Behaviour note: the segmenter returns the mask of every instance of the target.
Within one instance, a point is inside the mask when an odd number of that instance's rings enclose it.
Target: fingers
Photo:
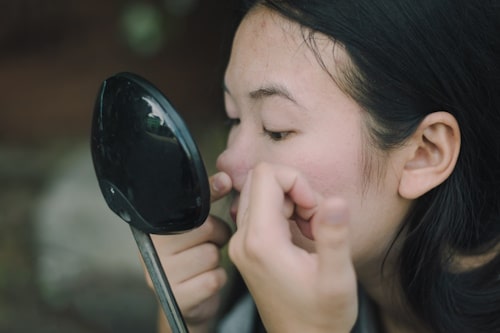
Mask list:
[[[289,222],[294,213],[299,213],[303,219],[309,219],[317,204],[317,199],[315,193],[306,180],[299,172],[289,167],[262,163],[257,166],[249,173],[241,194],[237,220],[239,230],[246,229],[249,237],[258,239],[271,238],[277,243],[282,242],[288,243],[291,236]]]
[[[303,328],[322,327],[321,331],[336,332],[347,332],[351,329],[357,312],[356,279],[350,253],[349,234],[349,212],[346,202],[340,199],[322,197],[320,193],[315,192],[303,176],[299,172],[287,167],[265,164],[260,164],[249,172],[240,195],[237,220],[237,229],[229,243],[229,255],[245,280],[266,326],[280,332],[288,332],[292,326],[296,331],[310,331]],[[296,315],[303,313],[303,309],[308,309],[312,315],[301,321],[304,316]],[[307,325],[283,325],[299,317],[298,323]],[[303,232],[302,236],[310,235],[309,240],[293,232]]]
[[[171,282],[180,282],[219,266],[220,260],[220,254],[219,249],[228,242],[231,234],[229,227],[223,222],[211,216],[210,216],[204,224],[198,228],[183,234],[173,235],[151,235],[154,245],[161,260],[164,269]],[[152,284],[148,274],[146,274],[148,285],[152,288]]]
[[[309,213],[308,217],[312,215],[311,211],[316,207],[317,198],[314,192],[304,177],[297,171],[289,167],[262,163],[249,172],[241,193],[237,219],[237,230],[230,241],[229,248],[229,255],[235,265],[241,270],[244,265],[251,269],[253,260],[266,265],[274,265],[271,259],[270,252],[284,256],[291,251],[298,251],[293,242],[292,228],[296,228],[295,223],[289,224],[298,207],[302,207],[302,211]]]
[[[170,266],[164,268],[168,274],[169,278],[172,283],[181,283],[193,277],[216,268],[220,265],[221,259],[221,255],[218,247],[211,243],[204,243],[198,246],[193,247],[174,256],[166,263]],[[170,270],[169,267],[181,267],[184,269],[176,269]]]
[[[316,196],[306,180],[300,173],[293,169],[285,166],[279,166],[261,163],[250,172],[241,194],[240,204],[242,207],[242,214],[246,213],[250,209],[256,222],[260,221],[263,223],[273,217],[277,214],[281,217],[290,218],[293,213],[293,206],[297,206],[303,209],[311,209],[315,207],[316,203]]]
[[[211,202],[217,201],[229,193],[232,187],[232,182],[230,178],[225,172],[220,172],[215,174],[209,178],[210,190],[211,198]]]
[[[189,295],[192,297],[179,297],[179,305],[183,310],[187,311],[191,310],[200,304],[217,294],[220,289],[224,286],[227,281],[227,273],[221,266],[219,268],[203,273],[192,278],[179,285],[176,291],[179,295]],[[192,292],[196,290],[196,294]]]
[[[160,257],[166,256],[184,251],[190,248],[206,242],[213,243],[222,248],[228,241],[231,235],[231,231],[227,224],[221,220],[213,216],[209,216],[205,222],[200,227],[181,234],[171,235],[151,235],[156,248],[159,253]]]
[[[347,205],[343,200],[336,198],[331,198],[324,200],[318,208],[318,212],[313,218],[313,233],[315,237],[318,260],[318,275],[319,279],[318,283],[325,292],[334,288],[341,288],[345,290],[350,290],[351,284],[355,282],[354,271],[350,253],[349,234],[349,213]],[[336,282],[332,284],[332,277],[336,277]],[[336,289],[335,293],[339,292]]]
[[[202,321],[210,320],[217,310],[220,291],[227,281],[227,273],[221,265],[221,257],[220,248],[228,242],[230,235],[230,230],[224,222],[210,216],[202,226],[189,232],[177,235],[158,236],[152,235],[153,240],[164,269],[178,303],[180,309],[188,325]],[[149,286],[152,287],[147,273]]]
[[[231,230],[227,224],[213,216],[209,216],[200,227],[184,233],[173,235],[151,236],[181,311],[190,329],[195,325],[209,323],[219,308],[220,290],[227,282],[227,273],[221,265],[221,256],[220,249],[229,241]],[[209,178],[210,193],[212,202],[220,199],[229,193],[232,188],[232,181],[226,173],[220,172]],[[148,284],[152,287],[148,272],[146,272]]]

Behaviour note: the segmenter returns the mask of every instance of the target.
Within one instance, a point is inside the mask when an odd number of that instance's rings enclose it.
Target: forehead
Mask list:
[[[282,56],[286,54],[289,56],[293,54],[296,56],[303,55],[308,48],[304,40],[304,30],[300,25],[285,18],[276,12],[263,7],[258,7],[248,13],[240,25],[235,36],[233,47],[233,56],[239,55],[238,52],[243,52],[249,54],[269,55],[273,53],[278,53]]]
[[[289,43],[297,45],[299,42],[298,37],[301,33],[301,28],[297,23],[287,19],[276,12],[261,6],[258,6],[249,12],[242,21],[236,33],[235,43],[242,42],[248,42],[260,40],[262,41],[282,43],[285,37]]]
[[[241,75],[250,73],[268,76],[283,76],[285,80],[288,75],[299,80],[303,75],[325,76],[333,84],[333,79],[338,71],[338,67],[346,63],[347,56],[341,44],[334,42],[332,38],[318,32],[313,32],[271,10],[264,7],[258,6],[247,14],[237,30],[234,40],[228,70],[235,71],[236,77],[241,80]]]

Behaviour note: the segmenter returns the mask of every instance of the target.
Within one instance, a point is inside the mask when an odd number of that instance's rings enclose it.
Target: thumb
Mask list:
[[[351,258],[350,250],[349,231],[349,211],[345,201],[337,198],[328,198],[319,205],[317,213],[313,219],[313,235],[316,241],[316,249],[318,260],[318,276],[320,285],[324,283],[326,287],[332,288],[332,281],[339,287],[338,282],[343,281],[350,283],[355,281],[354,270]]]
[[[223,172],[219,172],[209,177],[211,201],[212,202],[216,201],[228,194],[232,187],[232,183],[231,179],[228,174]]]

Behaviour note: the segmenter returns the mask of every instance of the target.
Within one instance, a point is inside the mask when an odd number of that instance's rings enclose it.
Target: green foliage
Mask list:
[[[121,30],[127,45],[135,52],[143,56],[150,56],[155,54],[164,46],[167,36],[167,30],[165,27],[165,18],[163,13],[154,6],[147,3],[137,2],[130,4],[124,8],[121,19]]]
[[[120,31],[126,44],[136,53],[142,56],[152,56],[159,52],[175,34],[179,33],[181,22],[188,14],[192,12],[198,3],[198,0],[164,0],[164,7],[153,3],[137,0],[126,5],[123,10],[120,23]]]

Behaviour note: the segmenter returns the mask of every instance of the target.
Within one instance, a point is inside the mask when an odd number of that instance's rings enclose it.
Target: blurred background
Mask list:
[[[91,118],[97,91],[102,81],[110,75],[123,71],[134,72],[148,79],[165,93],[185,120],[199,146],[209,172],[213,172],[216,155],[223,148],[225,136],[221,83],[236,19],[237,0],[204,1],[200,0],[85,0],[0,0],[0,332],[91,332],[96,333],[119,332],[155,332],[156,300],[145,285],[137,251],[128,226],[109,211],[97,186],[90,157],[89,140]]]

